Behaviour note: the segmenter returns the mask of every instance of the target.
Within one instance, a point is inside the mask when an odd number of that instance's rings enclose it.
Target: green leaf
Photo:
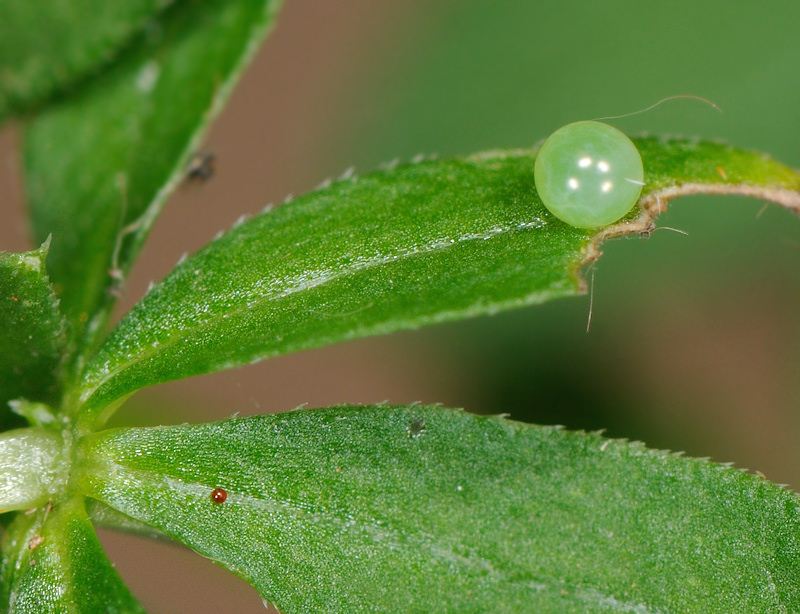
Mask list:
[[[631,212],[625,222],[596,234],[561,223],[544,208],[533,186],[534,151],[499,152],[409,165],[339,182],[241,224],[180,265],[125,317],[87,368],[82,396],[93,416],[119,398],[147,385],[248,363],[266,357],[360,337],[488,313],[586,291],[578,269],[596,256],[599,239],[614,232],[651,232],[651,211],[682,191],[738,192],[781,201],[800,210],[800,175],[765,156],[718,144],[652,138],[635,141],[644,159],[647,183],[640,202],[646,213]]]
[[[127,589],[107,558],[87,517],[81,499],[72,499],[39,509],[30,515],[19,514],[3,537],[2,592],[0,603],[7,604],[9,614],[130,614],[144,611]]]
[[[79,442],[80,472],[74,486],[132,517],[152,525],[245,578],[285,614],[317,612],[773,612],[800,610],[800,502],[794,494],[755,476],[701,460],[688,459],[593,434],[575,433],[433,407],[383,407],[337,407],[237,419],[210,424],[113,430],[91,435]],[[215,503],[209,495],[217,487],[228,491],[224,503]]]
[[[45,270],[49,241],[39,249],[24,253],[12,253],[0,252],[0,331],[0,429],[19,422],[8,413],[8,401],[23,397],[32,401],[55,402],[60,386],[60,363],[66,337],[66,328],[64,320],[59,311],[59,304]]]
[[[71,0],[67,2],[55,2],[43,0],[10,0],[0,3],[0,119],[11,111],[20,111],[51,96],[91,70],[109,61],[121,46],[150,19],[153,14],[167,4],[170,0],[136,0],[116,3],[99,0]]]
[[[69,460],[61,433],[49,428],[25,428],[5,432],[0,435],[0,513],[12,510],[28,509],[45,505],[53,493],[63,489],[66,483],[66,476]]]
[[[163,12],[116,65],[34,119],[27,128],[24,145],[26,183],[35,237],[54,236],[48,264],[51,276],[59,286],[63,309],[74,328],[73,338],[80,338],[87,330],[90,339],[100,333],[120,286],[166,198],[183,178],[186,163],[211,120],[222,107],[246,60],[252,55],[275,15],[279,0],[200,0],[177,3]]]

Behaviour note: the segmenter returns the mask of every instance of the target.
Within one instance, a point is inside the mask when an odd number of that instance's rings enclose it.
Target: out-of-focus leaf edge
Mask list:
[[[127,29],[110,40],[103,40],[102,43],[112,43],[98,54],[95,60],[87,62],[77,67],[70,66],[67,70],[62,69],[56,82],[44,85],[38,84],[34,89],[37,93],[20,95],[17,90],[0,96],[0,127],[7,120],[37,112],[60,96],[67,95],[72,91],[81,87],[83,82],[100,74],[111,66],[125,53],[137,36],[158,13],[164,10],[173,0],[162,0],[161,4],[156,4],[152,11],[137,15]]]
[[[99,298],[93,312],[82,314],[72,322],[73,335],[80,339],[71,350],[78,352],[78,363],[96,350],[105,330],[105,326],[119,296],[118,285],[124,281],[149,234],[151,228],[170,196],[185,179],[187,165],[206,135],[212,123],[225,106],[239,80],[258,50],[261,44],[275,25],[275,18],[284,0],[264,0],[261,21],[251,24],[250,36],[231,70],[215,82],[213,94],[204,113],[198,119],[198,123],[175,160],[161,187],[154,193],[143,211],[136,213],[133,219],[124,219],[116,239],[115,256],[118,265],[114,273],[119,278],[113,278],[104,271],[106,289]],[[147,46],[145,34],[141,34],[128,44],[124,53],[109,68],[109,73],[126,66],[134,59],[142,55],[142,48]],[[161,12],[157,18],[169,19],[173,13],[188,10],[185,2],[173,2]],[[62,296],[62,307],[68,316],[70,311],[67,301]],[[40,234],[52,231],[33,228]],[[68,280],[59,280],[62,288]],[[80,94],[84,90],[76,88],[75,93]],[[133,212],[127,210],[126,214],[129,218]],[[29,123],[35,121],[36,117],[30,117]],[[93,85],[94,81],[87,81],[87,85]],[[98,76],[102,78],[106,75],[102,73]]]

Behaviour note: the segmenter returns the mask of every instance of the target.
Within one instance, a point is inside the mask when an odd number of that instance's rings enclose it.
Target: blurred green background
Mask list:
[[[218,175],[204,186],[184,186],[170,204],[129,284],[126,307],[143,294],[148,282],[165,274],[183,251],[199,249],[221,227],[291,193],[301,193],[353,166],[361,174],[395,158],[406,160],[418,154],[463,155],[486,149],[528,147],[568,122],[633,112],[675,94],[693,94],[713,100],[725,113],[693,100],[672,100],[649,112],[610,122],[630,134],[645,132],[701,136],[761,150],[800,168],[800,7],[795,1],[679,0],[670,3],[494,0],[288,0],[276,27],[204,146],[218,155]],[[436,402],[484,413],[507,413],[516,419],[593,430],[735,464],[800,490],[800,219],[753,199],[692,197],[675,201],[658,224],[688,232],[688,236],[661,229],[647,239],[613,240],[593,269],[594,297],[591,330],[587,333],[588,297],[289,356],[231,372],[157,387],[136,396],[121,410],[117,423],[171,423],[345,402]],[[190,608],[171,574],[130,575],[131,584],[152,611],[263,611],[260,601],[239,585],[220,594],[207,588]],[[20,248],[19,223],[6,227],[6,244]],[[149,597],[161,582],[169,584],[164,597]],[[13,173],[5,168],[7,193],[14,192]],[[1,140],[10,148],[15,134],[6,132]],[[158,557],[180,556],[168,548]],[[188,557],[172,565],[193,566]]]

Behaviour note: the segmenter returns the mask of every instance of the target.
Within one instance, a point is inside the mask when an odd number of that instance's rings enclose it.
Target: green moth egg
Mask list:
[[[641,156],[632,141],[623,133],[610,125],[596,121],[580,121],[560,128],[545,141],[537,155],[534,170],[535,186],[544,206],[559,219],[573,226],[588,229],[602,227],[617,221],[631,210],[639,198],[644,182],[644,174]]]

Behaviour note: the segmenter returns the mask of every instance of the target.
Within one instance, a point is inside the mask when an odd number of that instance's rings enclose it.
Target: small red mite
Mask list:
[[[217,488],[212,491],[210,496],[212,501],[219,504],[224,503],[227,497],[227,492],[223,489]]]

